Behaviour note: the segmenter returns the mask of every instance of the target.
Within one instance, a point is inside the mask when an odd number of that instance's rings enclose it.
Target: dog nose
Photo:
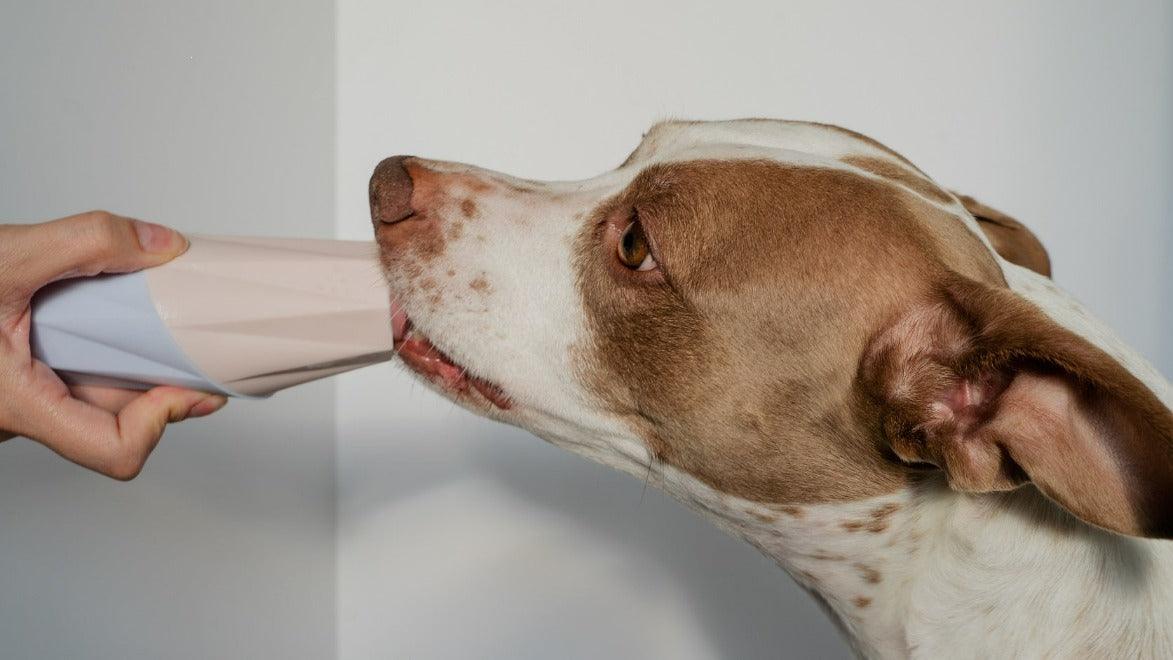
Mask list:
[[[393,224],[409,217],[414,213],[411,204],[413,185],[412,179],[404,164],[412,156],[400,155],[386,158],[377,165],[370,180],[369,189],[369,197],[372,221],[376,223]]]

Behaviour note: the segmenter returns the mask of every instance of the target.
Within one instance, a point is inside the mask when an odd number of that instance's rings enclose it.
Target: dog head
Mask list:
[[[1066,328],[1007,287],[1008,261],[1047,261],[1029,232],[991,232],[964,204],[899,155],[864,136],[828,125],[747,119],[729,122],[674,122],[655,125],[621,167],[591,180],[557,183],[527,181],[465,165],[406,157],[385,159],[371,178],[372,217],[394,301],[397,350],[404,361],[441,393],[480,413],[519,425],[556,444],[634,473],[687,474],[690,485],[742,500],[782,505],[856,500],[901,490],[926,471],[943,471],[956,490],[1006,490],[1030,481],[1053,500],[1093,524],[1129,534],[1173,535],[1173,418],[1157,394],[1100,347]]]

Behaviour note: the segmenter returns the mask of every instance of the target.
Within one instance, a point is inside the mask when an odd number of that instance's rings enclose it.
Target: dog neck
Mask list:
[[[1075,657],[1173,657],[1173,543],[1141,540],[1107,533],[1074,519],[1029,487],[1006,493],[976,496],[957,493],[933,478],[899,493],[858,502],[795,506],[763,505],[721,495],[684,477],[665,475],[664,486],[689,504],[714,518],[720,526],[750,542],[772,558],[823,604],[862,657],[1042,656]]]

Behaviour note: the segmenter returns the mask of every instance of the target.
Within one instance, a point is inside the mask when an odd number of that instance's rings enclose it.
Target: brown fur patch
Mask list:
[[[466,198],[460,202],[460,210],[463,216],[467,219],[472,219],[478,215],[478,209],[474,200],[470,198]]]
[[[403,268],[408,270],[409,277],[417,276],[422,270],[421,264],[429,263],[444,254],[447,242],[438,222],[431,218],[419,217],[401,221],[391,225],[383,225],[376,227],[376,238],[380,246],[380,258],[384,267],[388,269]],[[409,254],[416,259],[402,259]]]
[[[449,221],[446,223],[448,228],[446,234],[447,239],[453,241],[458,240],[464,235],[464,224],[461,222],[453,222]]]
[[[852,599],[852,603],[858,608],[867,608],[872,603],[872,599],[868,597],[862,596],[857,596]]]
[[[857,563],[854,566],[859,573],[864,582],[871,584],[879,584],[882,580],[882,576],[879,571],[865,564]]]
[[[478,276],[469,283],[469,287],[473,290],[479,293],[486,293],[490,290],[490,285],[487,279],[483,276]]]
[[[954,200],[948,193],[918,171],[884,159],[867,156],[848,156],[841,159],[844,163],[854,166],[903,186],[929,199],[946,204],[950,203]]]
[[[756,501],[787,504],[850,500],[891,492],[907,482],[906,469],[884,456],[869,408],[858,401],[851,384],[871,333],[918,291],[925,291],[946,262],[986,281],[1001,282],[1001,275],[987,248],[954,216],[887,182],[843,170],[788,166],[770,161],[696,161],[648,166],[622,194],[600,206],[578,240],[579,281],[592,331],[588,379],[608,408],[623,414],[658,459],[691,473],[719,491]],[[667,279],[654,284],[632,278],[615,260],[614,246],[603,244],[608,219],[636,207]],[[862,528],[884,527],[887,523],[868,520]]]
[[[1027,227],[1013,218],[968,196],[954,193],[966,208],[977,220],[981,229],[998,253],[1006,260],[1048,277],[1052,274],[1049,256],[1041,242]]]
[[[873,524],[886,524],[890,516],[902,508],[900,504],[892,502],[880,506],[869,512],[869,518]]]
[[[885,507],[895,505],[886,505],[869,514],[868,518],[860,520],[856,519],[843,521],[840,526],[845,530],[851,532],[865,531],[875,534],[882,533],[888,529],[888,516],[899,508],[886,509]]]

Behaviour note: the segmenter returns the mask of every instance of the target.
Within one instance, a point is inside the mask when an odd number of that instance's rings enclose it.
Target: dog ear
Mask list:
[[[1047,277],[1051,277],[1051,265],[1049,256],[1041,242],[1026,226],[1004,213],[986,205],[973,198],[953,191],[953,193],[978,222],[979,227],[989,240],[998,254],[1008,261],[1036,272]]]
[[[1105,352],[1059,325],[1009,289],[987,286],[951,273],[930,301],[915,305],[874,337],[861,364],[860,377],[866,392],[880,403],[882,432],[890,449],[904,462],[933,464],[944,471],[952,488],[969,492],[1008,490],[1030,481],[1045,495],[1086,522],[1124,534],[1173,539],[1173,414],[1145,385]]]

